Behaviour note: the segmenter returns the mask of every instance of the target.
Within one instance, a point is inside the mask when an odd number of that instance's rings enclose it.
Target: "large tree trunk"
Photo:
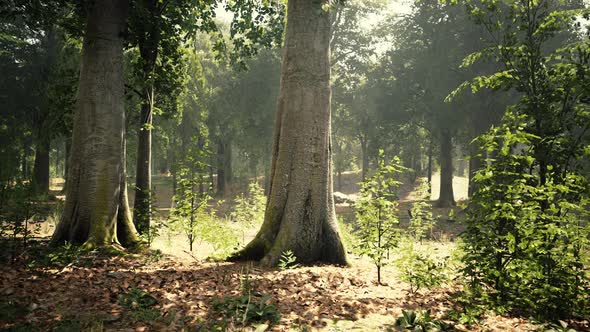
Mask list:
[[[440,183],[440,195],[437,204],[438,207],[449,207],[455,205],[453,189],[453,161],[452,159],[453,155],[452,134],[447,130],[442,130],[440,134],[440,162],[441,166]]]
[[[329,47],[330,29],[329,14],[322,9],[323,1],[305,0],[290,0],[288,4],[288,16],[281,77],[281,90],[278,102],[278,109],[275,127],[270,192],[263,225],[254,239],[241,251],[232,256],[229,260],[248,259],[260,260],[263,265],[277,265],[282,253],[290,249],[301,263],[324,262],[338,264],[347,264],[346,253],[337,227],[333,197],[330,122],[330,52]]]
[[[50,141],[47,135],[39,135],[36,145],[34,164],[33,175],[33,185],[36,193],[41,194],[49,194],[50,168],[50,160],[49,156],[50,146]]]
[[[72,144],[65,208],[51,242],[57,244],[67,241],[84,244],[89,248],[100,246],[130,246],[140,241],[130,217],[126,187],[124,126],[125,122],[124,105],[123,40],[128,2],[119,0],[96,0],[91,2],[87,18],[76,110],[74,121]]]

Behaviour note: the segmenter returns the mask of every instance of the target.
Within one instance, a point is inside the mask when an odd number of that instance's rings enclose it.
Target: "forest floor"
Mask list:
[[[266,319],[243,329],[247,330],[298,331],[394,331],[396,319],[405,311],[423,312],[428,309],[433,319],[452,324],[451,330],[466,331],[521,331],[542,330],[541,326],[526,318],[486,313],[478,320],[470,322],[449,321],[449,317],[463,310],[460,299],[462,288],[457,271],[455,238],[462,228],[459,222],[447,220],[448,210],[435,210],[435,214],[440,220],[430,240],[412,244],[392,253],[392,261],[398,263],[383,267],[382,285],[376,284],[376,270],[369,260],[350,253],[351,267],[322,266],[275,269],[262,268],[253,264],[212,262],[205,259],[211,249],[201,244],[190,255],[182,239],[159,239],[147,254],[108,256],[95,252],[83,253],[70,246],[48,254],[44,244],[52,229],[51,225],[40,225],[38,242],[13,264],[0,266],[0,331],[184,331],[211,331],[228,325],[238,331],[245,316],[240,310],[236,316],[236,304],[255,304]],[[448,278],[440,286],[415,290],[415,285],[403,281],[404,257],[409,252],[421,252],[440,259],[449,257]],[[413,200],[412,190],[401,196],[400,217]],[[351,206],[338,205],[339,214],[345,218],[352,215]],[[460,177],[456,181],[456,196],[461,197],[466,181]],[[264,320],[275,317],[275,307],[281,318],[269,327]],[[590,330],[589,322],[583,321],[577,326],[581,330]],[[167,197],[163,194],[158,203],[165,207]]]

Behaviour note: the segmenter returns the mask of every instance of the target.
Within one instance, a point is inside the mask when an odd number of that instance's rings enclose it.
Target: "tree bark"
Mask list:
[[[361,181],[365,181],[367,174],[369,166],[368,145],[367,139],[365,138],[360,140],[361,146],[361,154],[362,154],[361,158],[362,162],[361,169]]]
[[[151,203],[152,199],[151,176],[152,134],[154,101],[155,95],[153,79],[155,69],[158,56],[158,47],[160,43],[160,28],[158,22],[161,11],[155,0],[142,0],[137,3],[145,14],[141,28],[138,45],[143,66],[142,65],[143,86],[142,90],[143,96],[140,118],[138,137],[135,192],[134,209],[134,223],[141,234],[148,232],[150,228],[151,216]]]
[[[232,256],[229,260],[260,260],[263,265],[273,266],[278,263],[282,253],[290,249],[301,263],[323,262],[337,264],[347,264],[346,252],[342,243],[337,225],[333,198],[330,121],[331,90],[330,85],[330,30],[329,13],[322,10],[323,1],[305,0],[290,0],[288,4],[288,14],[277,116],[275,126],[270,191],[263,225],[254,239],[242,250]]]
[[[65,145],[64,166],[64,170],[63,174],[64,178],[64,183],[61,191],[64,195],[67,191],[66,190],[68,181],[70,164],[71,144],[71,137],[67,137],[65,140]]]
[[[90,5],[87,18],[76,110],[74,122],[66,201],[63,214],[52,238],[53,245],[65,242],[82,243],[88,248],[110,246],[131,246],[138,243],[139,239],[130,214],[127,197],[125,163],[125,136],[123,53],[123,36],[126,28],[127,2],[118,0],[94,0]]]
[[[141,235],[149,231],[151,216],[151,166],[152,116],[151,103],[145,101],[141,107],[140,124],[140,129],[138,135],[136,173],[135,194],[133,220],[135,225]]]
[[[232,155],[231,142],[226,138],[221,138],[218,140],[217,161],[217,194],[222,197],[227,196],[232,180]]]
[[[447,130],[442,130],[440,134],[440,162],[441,166],[440,183],[440,195],[437,204],[438,207],[449,207],[455,205],[453,189],[453,153],[452,134]]]
[[[33,185],[36,193],[41,194],[49,194],[50,168],[50,160],[49,156],[50,146],[50,141],[48,135],[39,135],[36,145],[34,164],[33,173]]]
[[[225,145],[222,139],[219,139],[217,146],[217,196],[224,197],[226,192],[225,179],[226,181],[225,168],[225,156],[224,158],[225,152]]]

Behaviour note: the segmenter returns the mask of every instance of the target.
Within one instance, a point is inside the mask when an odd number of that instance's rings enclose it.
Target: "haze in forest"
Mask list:
[[[13,0],[0,3],[0,331],[391,331],[590,331],[590,42],[590,10],[585,0],[427,0],[405,1],[367,0],[239,0],[222,2],[186,0]]]

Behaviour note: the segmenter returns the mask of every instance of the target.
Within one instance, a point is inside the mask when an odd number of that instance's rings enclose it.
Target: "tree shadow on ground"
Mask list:
[[[272,302],[283,315],[279,324],[282,329],[295,325],[319,328],[326,326],[327,322],[340,320],[355,321],[372,314],[399,316],[402,310],[417,309],[432,309],[435,314],[449,309],[452,305],[447,292],[410,294],[404,284],[396,282],[388,286],[376,286],[364,275],[354,268],[322,267],[307,267],[284,271],[261,268],[248,263],[206,263],[190,266],[171,261],[163,261],[154,265],[141,260],[117,257],[96,261],[92,267],[69,266],[31,271],[25,269],[15,270],[1,269],[0,292],[28,308],[28,313],[13,323],[45,324],[45,327],[54,325],[68,316],[93,313],[103,320],[106,328],[119,329],[146,326],[156,330],[193,326],[203,321],[221,319],[211,310],[213,299],[228,296],[239,296],[242,292],[244,278],[248,279],[253,293],[258,292],[272,296]],[[157,300],[156,309],[160,311],[161,319],[142,322],[130,315],[118,302],[120,296],[135,288],[145,291]],[[0,322],[0,327],[10,326],[8,322]]]

